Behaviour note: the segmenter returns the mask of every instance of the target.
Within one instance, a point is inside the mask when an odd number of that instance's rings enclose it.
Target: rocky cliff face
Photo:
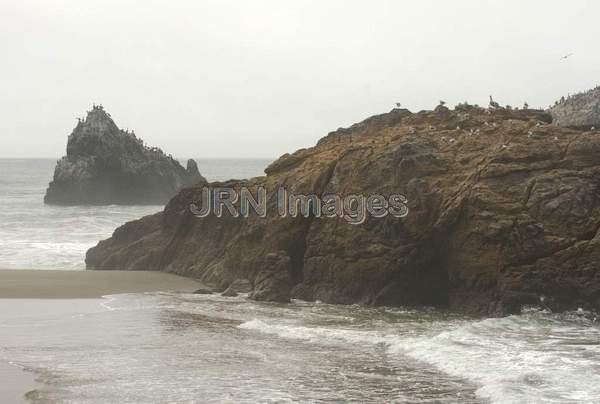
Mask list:
[[[595,127],[600,128],[600,86],[594,89],[565,98],[561,98],[549,111],[553,117],[555,123],[559,125],[580,128],[588,128]]]
[[[255,189],[262,185],[270,191],[267,218],[193,217],[188,206],[200,199],[200,187],[185,189],[169,202],[163,212],[128,223],[115,231],[112,237],[87,252],[87,269],[162,270],[195,277],[223,289],[236,282],[250,283],[254,299],[281,301],[297,298],[335,303],[358,303],[378,305],[435,305],[471,312],[495,315],[517,312],[523,304],[543,304],[555,309],[575,307],[598,308],[600,304],[600,133],[570,129],[550,124],[551,117],[541,111],[492,109],[463,106],[453,111],[443,107],[415,114],[398,109],[329,134],[314,147],[283,156],[266,169],[267,176],[212,185]],[[368,218],[363,225],[350,225],[342,218],[283,218],[275,213],[274,190],[281,185],[296,193],[383,194],[403,193],[408,199],[409,213],[405,218]]]
[[[120,130],[113,121],[108,113],[100,106],[94,106],[85,119],[80,121],[69,137],[67,147],[67,155],[57,162],[53,180],[48,187],[44,200],[47,204],[69,205],[88,204],[164,204],[180,190],[184,187],[206,182],[199,172],[195,161],[189,160],[185,169],[173,158],[164,154],[160,149],[147,147],[133,132]]]

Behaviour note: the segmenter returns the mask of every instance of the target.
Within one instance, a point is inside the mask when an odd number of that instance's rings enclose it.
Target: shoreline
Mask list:
[[[43,385],[36,381],[36,375],[8,362],[0,361],[0,380],[2,380],[2,384],[0,387],[0,402],[22,404],[28,402],[26,395],[30,392],[42,387]]]
[[[167,291],[192,292],[202,287],[201,283],[193,279],[156,271],[98,271],[76,270],[30,270],[0,269],[0,301],[4,300],[8,305],[5,313],[0,313],[0,320],[7,320],[13,317],[27,316],[31,311],[31,306],[26,300],[42,301],[47,300],[54,302],[60,307],[60,300],[83,299],[99,299],[107,295],[127,293],[137,293]],[[26,396],[29,392],[45,387],[43,383],[37,382],[36,375],[6,361],[0,361],[0,403],[28,403]],[[44,303],[35,303],[35,307]]]
[[[83,298],[99,298],[106,295],[126,293],[136,293],[166,291],[192,292],[202,287],[201,283],[191,278],[187,278],[172,274],[155,271],[137,271],[55,270],[0,270],[0,299],[60,299]]]

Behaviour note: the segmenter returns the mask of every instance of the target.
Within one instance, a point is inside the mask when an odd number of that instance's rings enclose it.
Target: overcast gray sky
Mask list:
[[[587,89],[600,83],[600,55],[598,51],[600,2],[589,0],[500,1],[302,0],[191,0],[187,1],[121,0],[0,0],[0,157],[58,157],[64,154],[67,137],[77,121],[94,102],[103,104],[120,127],[133,129],[147,142],[179,157],[273,157],[312,145],[327,132],[391,109],[396,101],[415,111],[434,108],[440,98],[452,104],[465,100],[486,105],[489,93],[501,104],[546,106],[562,95]],[[575,54],[564,62],[559,58],[570,52]]]

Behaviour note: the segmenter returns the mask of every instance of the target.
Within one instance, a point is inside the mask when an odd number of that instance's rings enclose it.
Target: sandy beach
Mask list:
[[[97,298],[108,294],[136,293],[158,291],[193,291],[201,287],[200,283],[195,280],[161,272],[147,271],[78,271],[42,270],[0,270],[0,298],[43,299],[90,298]]]
[[[49,270],[0,270],[0,299],[9,299],[0,307],[7,312],[0,313],[0,320],[6,321],[8,319],[31,315],[41,306],[30,299],[51,299],[58,303],[54,305],[44,304],[45,309],[55,312],[66,309],[68,302],[60,303],[60,299],[96,299],[106,295],[114,294],[162,291],[174,291],[191,292],[202,286],[195,280],[161,272],[141,271],[71,271]],[[19,403],[26,402],[24,395],[41,385],[35,382],[34,375],[10,364],[0,362],[0,403]],[[10,301],[19,302],[14,304],[9,304]]]

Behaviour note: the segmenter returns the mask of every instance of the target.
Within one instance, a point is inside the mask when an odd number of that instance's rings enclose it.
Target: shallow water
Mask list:
[[[34,402],[86,403],[215,402],[296,402],[300,401],[421,402],[598,402],[600,398],[600,330],[596,324],[576,315],[554,315],[538,312],[498,319],[475,320],[434,310],[405,310],[398,308],[366,308],[294,301],[290,306],[248,301],[245,297],[227,298],[218,295],[160,294],[114,295],[102,300],[72,301],[23,301],[0,300],[0,356],[36,373],[48,385],[31,396]],[[26,308],[28,315],[7,317],[11,304]]]
[[[32,401],[41,403],[288,402],[379,402],[446,403],[600,402],[600,330],[597,323],[574,312],[560,315],[531,310],[521,315],[498,319],[474,319],[432,310],[413,310],[332,305],[295,301],[289,306],[248,301],[245,297],[227,298],[216,296],[156,293],[111,296],[104,299],[38,300],[0,299],[0,362],[16,364],[37,375],[46,385],[28,396]],[[52,207],[43,205],[43,196],[54,167],[54,160],[0,160],[0,268],[83,269],[85,251],[127,221],[161,210],[161,206]],[[260,176],[268,160],[199,160],[200,171],[210,180]]]
[[[117,227],[127,222],[162,210],[163,206],[79,206],[71,207],[49,206],[43,204],[43,198],[47,187],[52,178],[56,161],[51,159],[0,159],[0,242],[0,269],[85,269],[84,259],[86,251],[97,244],[100,240],[108,238]],[[205,160],[198,160],[199,170],[209,181],[258,176],[268,164],[269,160]]]

